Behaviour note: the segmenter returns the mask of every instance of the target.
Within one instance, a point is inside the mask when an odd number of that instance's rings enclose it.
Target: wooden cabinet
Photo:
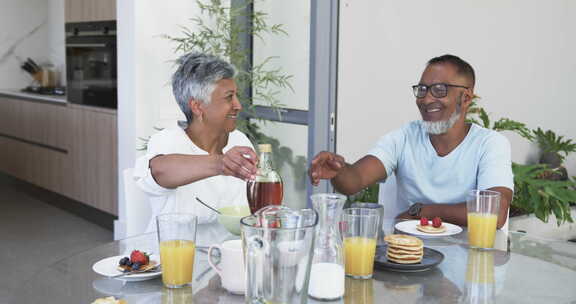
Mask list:
[[[19,122],[21,103],[20,101],[12,98],[0,96],[0,135],[6,135],[13,136],[18,134],[19,130],[18,126]]]
[[[37,102],[30,102],[22,100],[4,97],[0,97],[0,170],[41,187],[58,193],[62,193],[63,187],[62,175],[66,163],[69,144],[69,136],[66,136],[67,125],[69,121],[69,112],[66,104],[49,104]]]
[[[70,122],[69,111],[68,107],[64,104],[57,104],[30,102],[24,102],[20,101],[20,120],[21,128],[19,136],[33,142],[46,145],[55,149],[68,150],[70,145],[70,137],[67,135]]]
[[[76,105],[70,105],[72,121],[71,137],[72,141],[70,154],[71,160],[71,172],[69,184],[72,197],[111,214],[117,215],[118,180],[117,171],[117,118],[115,112],[108,110]]]
[[[116,111],[71,104],[55,104],[23,100],[0,96],[0,170],[15,177],[86,204],[111,214],[117,215],[118,178],[117,174],[117,122]]]
[[[116,20],[116,0],[65,0],[65,18],[66,22],[84,22],[95,21]]]

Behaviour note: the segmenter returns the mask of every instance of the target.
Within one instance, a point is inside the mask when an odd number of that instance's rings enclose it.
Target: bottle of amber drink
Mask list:
[[[281,177],[274,169],[272,158],[272,148],[270,144],[259,144],[258,148],[260,152],[259,158],[258,169],[255,179],[247,183],[247,193],[249,205],[252,213],[254,213],[263,207],[270,205],[279,205],[282,203],[283,195],[283,183]]]

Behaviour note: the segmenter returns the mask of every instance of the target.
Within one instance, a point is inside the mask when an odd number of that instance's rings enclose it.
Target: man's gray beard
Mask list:
[[[461,113],[459,105],[448,120],[432,122],[422,120],[422,124],[427,133],[432,135],[436,135],[445,134],[449,129],[453,127],[456,122],[459,118]]]

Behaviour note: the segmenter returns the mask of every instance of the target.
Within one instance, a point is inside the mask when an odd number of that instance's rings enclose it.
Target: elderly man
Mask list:
[[[472,103],[474,94],[475,76],[473,68],[465,61],[453,55],[444,55],[431,59],[428,63],[418,84],[413,86],[416,103],[422,117],[422,121],[414,121],[382,137],[368,154],[353,164],[347,164],[342,156],[328,152],[321,152],[312,160],[309,174],[313,184],[317,185],[320,179],[330,179],[335,188],[340,192],[349,196],[374,183],[385,179],[392,174],[396,173],[398,188],[398,200],[410,208],[397,216],[401,218],[439,217],[448,222],[463,226],[467,224],[465,196],[472,189],[492,190],[501,193],[501,206],[498,218],[498,229],[507,221],[508,209],[513,193],[513,176],[511,168],[510,144],[505,137],[496,132],[465,121],[467,111]]]

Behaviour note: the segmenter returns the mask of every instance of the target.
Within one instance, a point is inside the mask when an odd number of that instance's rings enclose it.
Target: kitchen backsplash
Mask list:
[[[0,34],[0,88],[5,89],[24,88],[33,82],[32,77],[20,67],[27,58],[31,58],[40,64],[52,64],[57,72],[57,80],[61,85],[65,85],[65,45],[64,22],[64,0],[49,0],[45,1],[29,0],[2,0],[2,7],[0,11],[0,28],[4,29]]]

